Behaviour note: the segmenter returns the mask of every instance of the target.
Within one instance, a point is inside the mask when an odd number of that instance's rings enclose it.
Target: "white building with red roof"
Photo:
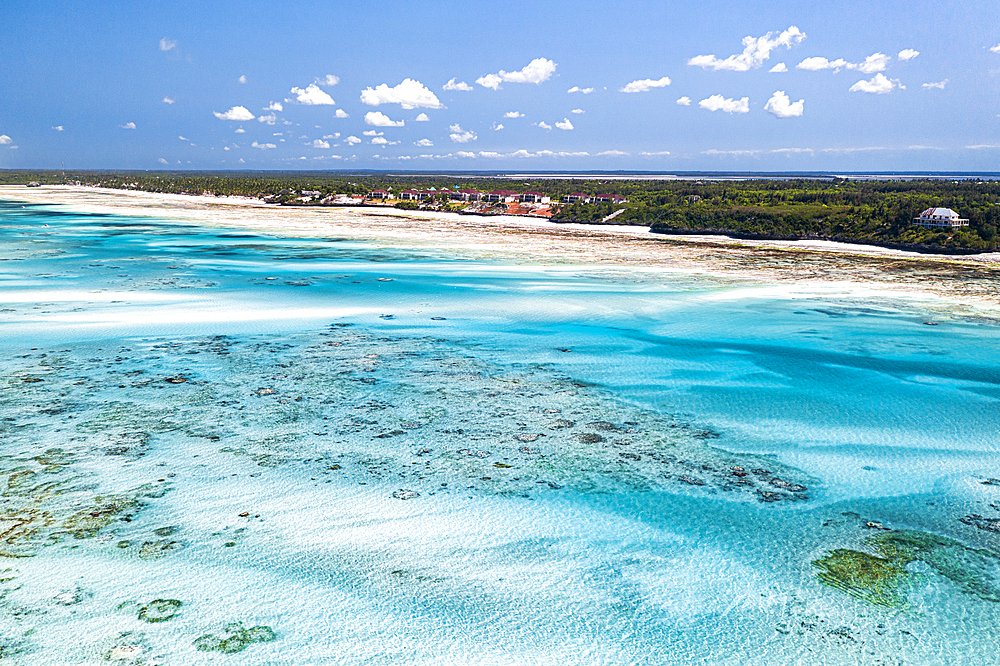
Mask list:
[[[512,203],[516,201],[518,197],[518,194],[512,191],[504,190],[495,190],[490,192],[484,197],[486,202],[501,203]]]
[[[460,190],[451,192],[450,197],[452,200],[463,201],[480,201],[483,197],[483,193],[477,190],[467,189]]]
[[[955,228],[969,225],[969,219],[961,218],[954,210],[947,208],[928,208],[920,214],[919,218],[914,218],[914,225],[930,228]]]

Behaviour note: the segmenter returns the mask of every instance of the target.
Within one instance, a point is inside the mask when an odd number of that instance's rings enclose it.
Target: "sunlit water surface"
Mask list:
[[[789,288],[635,269],[512,263],[504,257],[345,240],[284,238],[170,221],[94,215],[6,201],[0,210],[0,662],[15,664],[1000,664],[1000,480],[1000,328],[994,320],[959,313],[945,302],[862,295],[842,288]]]

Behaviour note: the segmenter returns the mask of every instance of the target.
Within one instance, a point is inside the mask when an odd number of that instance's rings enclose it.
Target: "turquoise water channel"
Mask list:
[[[1000,664],[1000,327],[997,320],[940,299],[868,294],[849,287],[765,284],[624,267],[546,264],[398,242],[285,237],[176,221],[78,213],[61,207],[1,202],[0,224],[0,664]]]

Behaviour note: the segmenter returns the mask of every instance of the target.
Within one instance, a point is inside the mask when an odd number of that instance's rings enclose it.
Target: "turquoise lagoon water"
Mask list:
[[[15,664],[905,664],[1000,663],[1000,480],[1000,362],[998,321],[940,301],[872,295],[841,288],[791,288],[637,269],[536,264],[399,242],[292,238],[164,220],[95,215],[9,202],[0,206],[0,572],[0,662]]]

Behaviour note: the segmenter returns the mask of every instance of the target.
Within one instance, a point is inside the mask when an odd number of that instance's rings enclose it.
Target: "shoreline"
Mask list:
[[[76,186],[46,186],[28,189],[21,186],[0,186],[0,198],[46,205],[61,205],[83,212],[180,220],[207,226],[243,229],[288,237],[336,237],[393,246],[467,251],[477,256],[525,263],[636,269],[717,277],[755,285],[794,282],[800,287],[818,287],[824,292],[837,285],[851,292],[889,292],[910,297],[934,297],[993,310],[1000,307],[1000,252],[987,255],[932,255],[896,249],[817,240],[744,240],[722,236],[653,234],[646,227],[560,223],[529,217],[507,216],[480,217],[433,211],[407,211],[386,207],[287,207],[244,198],[170,194]]]

